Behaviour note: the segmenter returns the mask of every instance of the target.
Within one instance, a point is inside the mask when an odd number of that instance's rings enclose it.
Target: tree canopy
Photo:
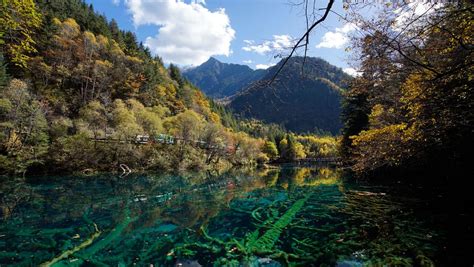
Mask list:
[[[463,169],[467,168],[468,147],[472,147],[472,127],[474,123],[472,109],[474,101],[473,92],[473,44],[474,36],[472,4],[465,3],[458,6],[450,5],[439,7],[431,6],[435,10],[405,22],[403,30],[393,30],[397,18],[388,16],[386,12],[376,21],[358,20],[365,35],[354,39],[354,49],[359,50],[361,76],[354,80],[345,96],[344,113],[345,126],[344,130],[343,147],[348,160],[353,164],[353,169],[360,173],[368,173],[385,169],[414,169],[432,167],[436,169],[448,165]]]

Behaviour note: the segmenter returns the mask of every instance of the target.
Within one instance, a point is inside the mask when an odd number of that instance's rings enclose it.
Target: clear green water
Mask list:
[[[86,177],[45,177],[39,182],[5,181],[1,183],[0,224],[0,266],[36,266],[41,264],[55,266],[172,266],[178,265],[185,266],[319,266],[408,265],[429,266],[439,263],[445,241],[444,216],[433,211],[428,201],[415,191],[409,192],[404,188],[397,188],[345,182],[338,170],[327,168],[285,168],[265,171],[233,171],[225,174],[197,173],[182,175],[132,175],[125,177],[108,176]]]

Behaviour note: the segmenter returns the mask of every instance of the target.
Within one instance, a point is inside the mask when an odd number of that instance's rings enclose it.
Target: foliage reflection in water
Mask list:
[[[387,191],[389,187],[353,185],[343,181],[339,170],[328,168],[282,168],[259,171],[233,171],[220,175],[197,173],[177,176],[167,175],[144,175],[121,178],[110,176],[48,178],[48,183],[5,182],[1,184],[0,265],[28,266],[41,264],[45,266],[129,266],[135,264],[139,266],[172,266],[178,263],[189,266],[230,266],[336,265],[341,266],[383,265],[412,265],[431,266],[438,260],[433,256],[440,251],[446,239],[442,228],[436,224],[421,200],[406,197]]]

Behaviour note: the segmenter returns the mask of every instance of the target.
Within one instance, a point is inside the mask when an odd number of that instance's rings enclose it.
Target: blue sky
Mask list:
[[[94,6],[95,10],[106,15],[108,19],[114,18],[121,28],[135,32],[138,39],[147,45],[153,53],[162,57],[167,63],[172,62],[181,66],[198,65],[212,56],[223,62],[249,65],[252,68],[265,68],[279,61],[274,56],[285,52],[293,40],[300,37],[305,31],[305,21],[302,8],[292,6],[290,0],[205,0],[137,0],[85,0]],[[352,26],[338,19],[336,15],[330,14],[327,20],[311,34],[309,55],[323,58],[332,64],[344,69],[349,67],[348,62],[349,55],[344,48],[348,46],[347,34],[354,30]],[[343,14],[342,1],[336,1],[334,11]],[[324,8],[326,1],[316,1]]]

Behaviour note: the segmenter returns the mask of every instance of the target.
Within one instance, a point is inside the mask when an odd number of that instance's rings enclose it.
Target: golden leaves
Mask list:
[[[6,46],[6,51],[10,56],[13,63],[18,66],[22,67],[26,67],[26,63],[29,58],[28,54],[30,54],[37,51],[34,46],[35,42],[32,37],[35,31],[40,27],[42,19],[41,13],[39,13],[33,0],[2,0],[0,7],[0,44]]]

